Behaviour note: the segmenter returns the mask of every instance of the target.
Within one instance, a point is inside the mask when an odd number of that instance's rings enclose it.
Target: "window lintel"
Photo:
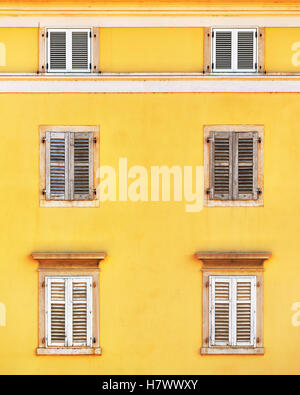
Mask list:
[[[229,266],[245,268],[254,268],[263,267],[265,261],[271,258],[272,254],[269,252],[262,251],[252,252],[201,252],[201,251],[194,254],[195,258],[202,261],[202,265],[203,269],[208,268],[221,268],[225,266]]]
[[[46,268],[69,267],[73,267],[75,266],[85,268],[85,267],[94,268],[98,268],[100,261],[105,259],[107,255],[106,252],[92,252],[88,253],[80,252],[81,253],[75,252],[64,253],[58,252],[32,252],[31,257],[39,263],[39,268],[48,267]]]

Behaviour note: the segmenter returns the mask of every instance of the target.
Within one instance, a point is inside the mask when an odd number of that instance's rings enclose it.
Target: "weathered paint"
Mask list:
[[[1,141],[0,150],[1,186],[0,220],[5,224],[0,243],[1,274],[0,279],[0,300],[5,300],[9,319],[0,332],[0,368],[1,372],[104,373],[230,373],[299,372],[299,327],[292,326],[292,305],[300,299],[299,286],[300,267],[298,246],[300,189],[295,177],[300,171],[299,94],[216,94],[0,94]],[[71,125],[100,125],[100,164],[118,167],[119,157],[127,157],[129,166],[142,165],[148,168],[152,165],[203,165],[203,126],[209,124],[261,124],[265,126],[265,206],[260,208],[205,208],[199,213],[185,213],[185,202],[104,202],[97,208],[39,208],[39,145],[38,128],[40,124]],[[265,250],[273,252],[273,258],[266,263],[264,290],[264,332],[266,352],[264,356],[201,356],[202,294],[200,263],[192,257],[199,250]],[[100,251],[108,251],[108,256],[101,265],[100,284],[100,342],[103,356],[36,356],[38,298],[36,262],[28,257],[34,251]]]

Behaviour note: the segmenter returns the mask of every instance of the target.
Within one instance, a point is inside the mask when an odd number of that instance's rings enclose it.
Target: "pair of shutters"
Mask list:
[[[91,29],[47,29],[47,51],[48,55],[47,66],[47,72],[91,72]]]
[[[67,347],[76,346],[92,346],[92,277],[48,277],[46,281],[46,334],[47,332],[46,345],[49,346]]]
[[[257,71],[257,29],[213,29],[212,36],[213,34],[213,64],[212,70],[216,72],[253,72]]]
[[[46,134],[46,200],[93,200],[93,132],[50,132],[49,130]]]
[[[257,132],[222,132],[212,131],[209,138],[210,150],[210,189],[209,191],[211,200],[257,200],[259,191],[257,183],[258,179],[258,143],[259,141]]]
[[[210,276],[209,282],[210,292],[210,304],[209,308],[210,320],[210,346],[256,346],[256,276],[228,276],[224,277],[218,276]]]

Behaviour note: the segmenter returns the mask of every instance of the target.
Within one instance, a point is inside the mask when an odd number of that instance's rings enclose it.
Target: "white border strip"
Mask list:
[[[49,80],[45,81],[37,80],[23,80],[21,81],[11,80],[0,81],[0,93],[194,93],[217,92],[243,92],[247,93],[256,92],[291,92],[300,93],[300,79],[280,80],[258,80],[252,81],[251,79],[245,80],[234,80],[229,80],[130,80],[111,80],[107,81],[103,80],[95,81],[84,80],[70,81]]]
[[[237,16],[199,16],[195,15],[187,16],[179,16],[175,15],[165,16],[131,16],[89,16],[85,17],[74,15],[32,16],[0,16],[0,27],[34,27],[63,28],[87,28],[92,26],[99,27],[200,27],[213,26],[217,28],[228,27],[256,27],[260,26],[265,27],[300,27],[300,12],[297,12],[298,16],[294,14],[292,15],[272,16],[268,15],[262,16],[243,15]]]

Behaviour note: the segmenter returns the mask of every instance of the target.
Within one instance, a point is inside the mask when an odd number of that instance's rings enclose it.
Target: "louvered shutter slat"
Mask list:
[[[255,36],[254,38],[255,33],[252,31],[238,31],[237,34],[238,35],[237,39],[238,43],[237,54],[237,68],[242,71],[245,70],[252,70],[255,68],[254,61],[254,50]]]
[[[68,144],[68,134],[64,133],[56,132],[46,132],[46,200],[68,200],[68,151],[69,153]]]
[[[66,32],[58,31],[59,32],[52,31],[49,33],[50,57],[50,69],[53,70],[65,70],[66,68],[66,64],[67,60],[66,55]]]
[[[75,70],[79,70],[84,71],[89,69],[89,33],[85,31],[84,32],[80,32],[76,31],[77,32],[72,32],[72,69]]]
[[[49,281],[48,286],[48,346],[65,346],[66,342],[66,285],[65,280],[56,280],[58,279]]]
[[[258,143],[257,132],[252,132],[246,133],[243,132],[235,134],[235,153],[233,174],[234,180],[234,192],[233,190],[234,199],[239,200],[257,200],[258,196],[257,189],[257,145]]]
[[[248,280],[237,280],[236,287],[237,288],[236,292],[237,296],[236,307],[236,345],[253,345],[255,335],[254,330],[255,325],[254,308],[255,310],[254,280],[250,279]]]
[[[210,139],[210,198],[213,200],[230,200],[232,197],[232,134],[224,132],[211,132]]]
[[[70,152],[71,168],[70,180],[71,184],[71,192],[72,200],[93,200],[93,132],[84,132],[82,133],[71,133],[71,148]]]
[[[91,279],[82,280],[84,279],[73,279],[72,282],[72,340],[73,346],[87,346],[91,345],[91,308],[92,310],[91,301]]]
[[[218,70],[229,70],[229,72],[232,68],[232,32],[230,31],[217,31],[215,34],[215,69]]]
[[[230,308],[230,282],[225,280],[220,280],[214,279],[211,285],[212,297],[211,325],[212,333],[212,337],[211,341],[212,345],[217,345],[224,346],[229,345],[230,341],[230,315],[231,317]]]

